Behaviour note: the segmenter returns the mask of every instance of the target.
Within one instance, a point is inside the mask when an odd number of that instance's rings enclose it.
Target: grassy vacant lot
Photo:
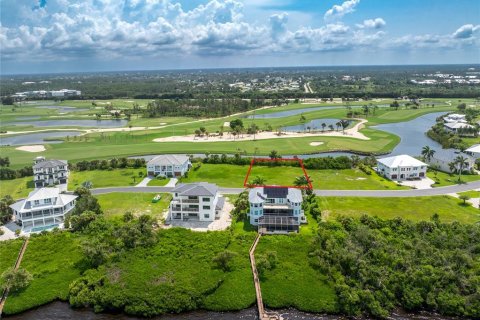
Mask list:
[[[57,299],[66,300],[68,295],[69,285],[73,280],[79,277],[83,269],[82,261],[83,257],[79,245],[79,239],[77,235],[66,232],[56,234],[50,234],[45,236],[33,237],[30,240],[23,259],[21,266],[33,275],[33,280],[27,288],[19,293],[9,295],[4,308],[5,314],[17,313],[52,301]]]
[[[145,168],[133,169],[129,168],[127,169],[99,170],[79,171],[72,171],[69,177],[68,186],[69,190],[73,190],[80,186],[84,181],[91,181],[93,184],[93,188],[97,188],[119,186],[134,186],[144,179]]]
[[[16,240],[4,241],[0,241],[0,275],[9,268],[13,267],[19,253],[20,249],[22,245],[22,239],[14,239]]]
[[[34,189],[33,177],[26,177],[22,178],[8,180],[0,180],[0,198],[6,195],[10,195],[14,199],[22,198],[27,196],[29,192],[33,191]]]
[[[436,182],[433,186],[434,187],[439,187],[451,185],[458,184],[458,175],[450,174],[438,171],[438,172],[427,171],[427,176]],[[462,175],[461,180],[463,183],[468,182],[480,180],[480,175]]]
[[[355,197],[319,197],[323,219],[331,219],[339,215],[353,216],[358,217],[364,214],[376,216],[385,219],[391,219],[398,217],[415,221],[429,220],[432,215],[436,213],[440,216],[441,221],[448,222],[458,221],[464,223],[474,223],[480,221],[480,210],[474,208],[469,205],[465,206],[461,205],[461,200],[446,196],[431,196],[433,197],[383,198]]]
[[[131,212],[136,215],[147,214],[159,218],[161,218],[163,211],[168,208],[169,203],[171,199],[171,194],[161,194],[162,196],[161,200],[155,204],[151,202],[152,199],[157,193],[110,193],[96,196],[103,211],[106,217],[113,218],[119,218],[126,212]]]
[[[333,288],[327,281],[327,278],[312,268],[309,262],[309,250],[312,237],[299,235],[295,236],[291,236],[276,235],[262,237],[257,248],[256,254],[256,258],[268,251],[272,251],[276,252],[278,260],[278,265],[272,270],[267,270],[264,279],[261,280],[263,299],[267,306],[274,308],[281,308],[287,306],[306,311],[317,312],[334,312],[337,310],[336,301],[337,297]]]
[[[407,187],[398,186],[394,183],[381,177],[376,174],[368,175],[361,171],[356,169],[348,169],[346,170],[307,170],[307,173],[313,181],[314,188],[319,189],[341,190],[360,189],[378,190],[387,189],[404,189]],[[182,182],[190,182],[205,181],[217,184],[224,187],[243,187],[243,183],[249,166],[242,166],[223,164],[202,164],[198,170],[191,170],[188,175],[188,178],[182,178]],[[300,167],[276,167],[254,166],[249,177],[249,182],[257,176],[266,179],[266,184],[283,185],[293,185],[295,178],[304,174]]]

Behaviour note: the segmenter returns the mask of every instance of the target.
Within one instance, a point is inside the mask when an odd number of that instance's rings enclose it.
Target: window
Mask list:
[[[40,201],[38,200],[34,200],[34,205],[39,205],[40,203]]]
[[[51,203],[51,199],[49,198],[45,199],[44,198],[44,203],[49,204]]]
[[[254,219],[254,222],[258,223],[258,219]]]
[[[204,204],[203,209],[205,210],[209,210],[210,208],[210,206],[205,206]]]
[[[203,197],[202,200],[204,202],[210,202],[210,198],[206,197]]]
[[[209,214],[205,214],[204,217],[205,218],[209,218]]]

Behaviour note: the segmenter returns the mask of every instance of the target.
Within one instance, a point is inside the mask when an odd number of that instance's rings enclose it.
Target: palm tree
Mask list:
[[[332,131],[334,130],[334,126],[331,124],[328,126],[331,132]]]
[[[325,127],[327,126],[326,123],[322,123],[321,126],[322,127],[322,131],[325,131]]]
[[[344,131],[348,126],[350,123],[350,121],[343,119],[341,120],[340,121],[342,127],[342,131],[344,134]]]
[[[295,178],[294,185],[300,187],[305,186],[309,186],[309,179],[311,183],[312,181],[309,176],[307,180],[307,176],[299,176]]]
[[[424,146],[421,153],[424,161],[426,161],[424,160],[430,161],[433,156],[434,155],[436,151],[432,149],[428,146]]]
[[[352,155],[351,157],[352,167],[357,167],[359,164],[361,160],[359,156],[357,155]]]
[[[258,176],[256,176],[252,181],[250,184],[255,185],[265,185],[266,181],[266,179],[262,177]]]
[[[455,167],[456,165],[458,169],[458,180],[460,183],[461,179],[461,176],[464,168],[468,166],[468,159],[465,157],[461,155],[458,155],[454,160]]]
[[[339,122],[336,122],[336,125],[337,131],[340,129],[338,128],[342,126],[341,125],[340,120]]]

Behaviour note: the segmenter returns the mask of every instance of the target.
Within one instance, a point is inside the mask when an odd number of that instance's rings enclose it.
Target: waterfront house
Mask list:
[[[295,188],[281,187],[257,187],[249,190],[249,211],[248,216],[252,225],[258,226],[259,231],[263,233],[279,233],[298,232],[301,223],[307,223],[302,206],[303,199],[301,190]]]
[[[74,207],[77,196],[73,195],[65,194],[60,193],[60,189],[55,187],[37,189],[31,192],[26,199],[23,199],[11,205],[14,214],[15,220],[22,227],[22,231],[27,232],[36,232],[55,227],[62,227],[64,221],[65,215],[71,211]]]
[[[462,133],[462,135],[474,135],[474,132],[469,133],[471,132],[465,133],[467,132],[461,132],[463,128],[464,129],[470,129],[473,131],[475,128],[475,126],[469,124],[464,122],[445,122],[444,124],[444,128],[448,131],[456,133]]]
[[[455,172],[459,169],[460,165],[458,164],[451,168],[450,164],[454,162],[459,155],[463,156],[466,160],[466,167],[464,164],[463,171],[470,171],[474,169],[475,165],[475,158],[468,154],[460,152],[454,149],[441,149],[437,150],[427,162],[432,167],[438,168],[438,170],[443,171],[449,173]]]
[[[171,192],[173,198],[171,201],[169,209],[168,219],[185,221],[189,220],[206,221],[213,221],[219,216],[224,204],[225,199],[218,194],[218,187],[214,184],[203,182],[197,183],[178,184]]]
[[[464,114],[458,114],[452,113],[454,114],[449,114],[444,117],[443,120],[446,122],[461,122],[466,123],[466,115]]]
[[[35,187],[39,188],[61,184],[63,185],[67,184],[68,177],[69,175],[68,164],[66,160],[47,160],[43,157],[39,157],[35,158],[33,167],[34,183]]]
[[[175,177],[179,177],[184,176],[186,172],[190,169],[191,163],[189,157],[185,155],[160,155],[148,161],[147,166],[147,174],[151,176]]]
[[[480,157],[480,144],[477,144],[473,145],[467,149],[466,148],[465,153],[471,156],[476,159],[479,159]]]
[[[377,172],[381,175],[391,180],[399,181],[425,178],[428,165],[425,163],[408,155],[399,155],[378,159],[377,160]]]

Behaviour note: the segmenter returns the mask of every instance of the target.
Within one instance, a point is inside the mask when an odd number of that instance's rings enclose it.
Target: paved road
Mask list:
[[[321,196],[340,196],[349,197],[353,196],[366,197],[414,197],[429,196],[442,195],[461,192],[478,189],[480,188],[480,181],[475,181],[469,183],[429,189],[394,190],[317,190],[319,189],[314,190],[315,194]],[[174,188],[170,187],[112,187],[108,188],[100,188],[91,190],[94,195],[116,192],[145,192],[158,193],[169,192]],[[245,188],[219,188],[219,191],[224,194],[237,194],[243,191]]]

